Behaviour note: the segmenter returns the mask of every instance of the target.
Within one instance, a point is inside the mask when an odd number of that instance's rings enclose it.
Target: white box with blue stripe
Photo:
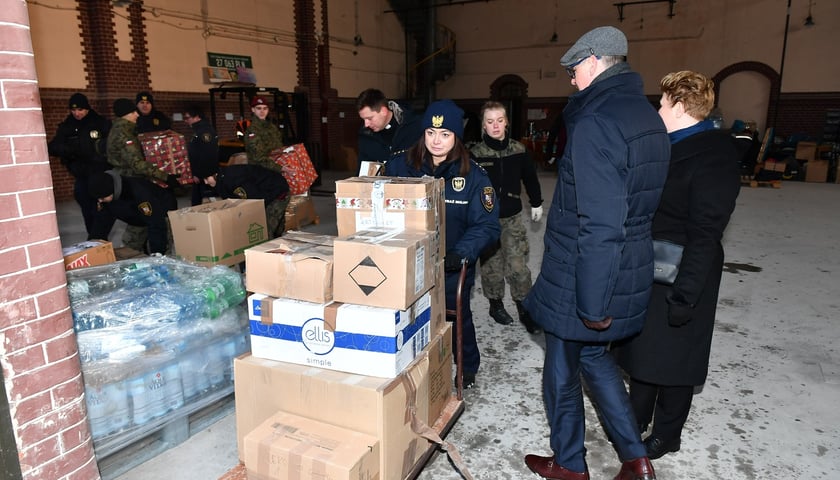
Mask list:
[[[248,302],[252,355],[259,358],[312,366],[370,376],[392,378],[400,374],[429,343],[431,336],[431,297],[428,291],[406,310],[384,308],[335,302],[322,304],[284,298],[275,298],[261,294],[253,294],[248,298]]]

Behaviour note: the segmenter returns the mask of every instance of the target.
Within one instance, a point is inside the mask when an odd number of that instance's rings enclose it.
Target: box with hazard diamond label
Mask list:
[[[434,232],[409,231],[380,229],[369,229],[338,238],[334,241],[333,300],[341,302],[405,310],[434,286],[436,264],[438,255],[434,245]]]

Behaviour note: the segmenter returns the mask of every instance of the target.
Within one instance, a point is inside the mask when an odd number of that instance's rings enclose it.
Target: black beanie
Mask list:
[[[139,103],[141,101],[148,101],[148,102],[153,104],[153,97],[150,92],[145,91],[138,93],[136,96],[135,103]]]
[[[121,117],[134,111],[136,111],[136,104],[132,103],[130,99],[124,98],[120,98],[115,100],[113,104],[113,110],[116,117]]]
[[[90,110],[91,108],[88,99],[84,94],[80,93],[75,93],[70,97],[69,102],[69,109],[85,109]]]
[[[98,172],[90,175],[88,182],[88,190],[91,197],[98,199],[107,197],[110,195],[114,194],[114,178],[109,174],[105,172]]]

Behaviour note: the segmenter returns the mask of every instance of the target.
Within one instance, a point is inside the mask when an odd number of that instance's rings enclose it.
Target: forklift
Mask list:
[[[268,118],[281,130],[284,146],[305,142],[308,135],[308,112],[306,95],[301,93],[288,93],[273,87],[259,87],[252,84],[234,83],[223,83],[218,87],[210,88],[210,117],[213,127],[219,134],[219,161],[221,165],[228,165],[234,155],[245,152],[244,141],[244,134],[250,123],[250,102],[253,97],[258,96],[270,97],[271,112]],[[224,111],[225,107],[233,109],[238,107],[239,117],[232,119],[224,117],[225,113],[218,113],[217,109]],[[225,127],[226,133],[229,126],[233,127],[233,135],[223,134],[219,127]],[[236,101],[233,107],[229,104]],[[221,109],[217,108],[221,104]],[[222,115],[221,120],[218,115]]]

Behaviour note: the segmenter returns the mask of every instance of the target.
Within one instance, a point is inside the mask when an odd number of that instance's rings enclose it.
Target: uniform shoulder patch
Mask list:
[[[201,138],[203,142],[207,143],[211,143],[213,139],[212,133],[206,132],[202,134]]]
[[[244,199],[248,199],[246,190],[242,187],[238,187],[233,190],[234,195],[238,197]]]
[[[495,190],[492,186],[488,186],[483,188],[482,193],[482,203],[484,207],[487,212],[492,212],[494,208],[495,204]]]
[[[152,215],[153,214],[153,210],[151,204],[148,202],[143,202],[139,204],[138,204],[137,208],[143,215],[148,217]]]

